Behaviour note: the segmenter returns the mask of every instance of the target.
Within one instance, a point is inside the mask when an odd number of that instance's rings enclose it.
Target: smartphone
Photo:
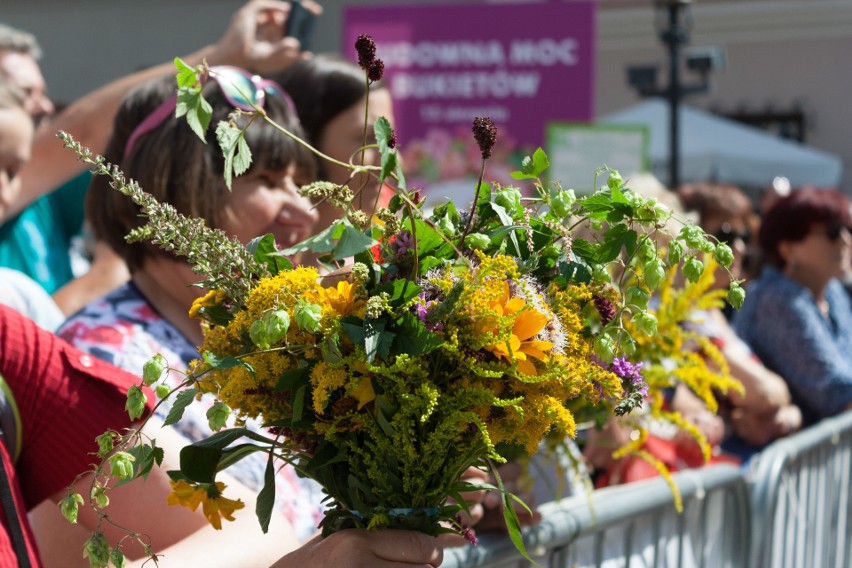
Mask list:
[[[290,12],[285,24],[285,36],[293,37],[299,40],[303,51],[309,51],[311,47],[314,29],[316,15],[303,6],[299,0],[292,0]]]

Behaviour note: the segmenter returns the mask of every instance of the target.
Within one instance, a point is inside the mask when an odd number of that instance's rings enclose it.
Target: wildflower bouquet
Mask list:
[[[575,426],[571,405],[597,406],[609,400],[620,415],[642,404],[646,387],[641,378],[620,376],[609,367],[617,356],[629,356],[635,344],[621,316],[629,311],[640,333],[653,333],[650,313],[624,296],[611,276],[613,264],[624,264],[636,278],[636,286],[648,294],[661,283],[664,269],[694,263],[700,250],[717,247],[692,226],[679,256],[658,252],[655,241],[670,213],[663,207],[626,189],[616,171],[595,195],[576,200],[573,192],[541,180],[549,162],[540,148],[512,176],[535,187],[536,197],[524,198],[520,189],[483,183],[485,167],[498,132],[488,118],[476,118],[472,131],[481,152],[480,176],[467,209],[448,201],[427,213],[419,192],[406,186],[391,125],[381,118],[374,129],[382,165],[348,164],[354,173],[367,171],[396,190],[388,207],[366,212],[355,206],[358,191],[320,181],[303,188],[304,194],[336,203],[343,213],[330,227],[291,249],[278,251],[271,235],[253,240],[247,248],[158,202],[118,171],[62,134],[66,143],[138,204],[149,223],[135,233],[187,258],[210,291],[192,305],[190,314],[204,322],[202,354],[178,390],[161,384],[165,363],[155,357],[146,368],[142,379],[161,396],[173,399],[172,423],[204,392],[217,399],[207,414],[216,435],[183,449],[180,470],[171,472],[175,501],[195,507],[222,495],[215,474],[253,452],[268,455],[266,482],[258,497],[257,514],[264,531],[270,522],[276,469],[286,462],[323,486],[330,506],[321,525],[325,534],[349,527],[416,529],[430,534],[465,531],[456,516],[466,505],[461,494],[472,487],[459,479],[468,467],[492,468],[505,460],[496,447],[507,443],[532,454],[549,431],[572,437]],[[110,472],[126,479],[146,475],[158,458],[156,447],[132,435],[112,436],[100,453],[107,463],[123,460],[131,466]],[[239,140],[251,120],[219,124],[228,177],[244,172],[249,158]],[[203,112],[195,71],[178,75],[181,96],[192,102],[182,108],[190,114]],[[361,36],[359,50],[368,81],[382,74],[371,39]],[[314,266],[294,266],[288,258],[309,251],[336,271],[324,277]],[[523,550],[513,506],[504,507],[512,540]],[[128,410],[138,415],[145,406],[141,389],[129,393]],[[98,465],[95,484],[108,486],[106,468]],[[240,426],[250,418],[264,424],[262,433]],[[211,516],[229,518],[235,507],[224,507]],[[79,496],[70,495],[64,505],[74,510]],[[589,227],[588,238],[579,237],[578,227]],[[253,119],[269,120],[259,107]],[[233,414],[238,425],[225,426]]]

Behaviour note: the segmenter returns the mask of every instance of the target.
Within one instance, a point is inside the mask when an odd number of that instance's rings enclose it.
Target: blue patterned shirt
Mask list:
[[[827,317],[821,313],[810,290],[787,277],[774,267],[766,267],[759,278],[750,283],[744,307],[734,315],[733,324],[735,331],[746,342],[765,365],[783,377],[789,386],[794,402],[801,408],[806,425],[823,418],[839,413],[852,402],[852,305],[840,282],[836,280],[830,281],[824,294],[829,307]]]

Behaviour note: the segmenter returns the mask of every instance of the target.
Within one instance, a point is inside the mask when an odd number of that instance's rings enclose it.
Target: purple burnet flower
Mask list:
[[[496,141],[497,130],[492,120],[488,117],[475,117],[472,129],[474,137],[481,152],[482,159],[485,160],[491,157],[493,147]]]
[[[599,295],[594,295],[593,300],[596,308],[600,316],[601,322],[603,325],[607,325],[616,315],[616,311],[615,307],[609,299]]]
[[[384,62],[380,59],[374,59],[371,63],[367,71],[369,80],[372,82],[376,82],[381,80],[384,72]]]
[[[369,72],[371,66],[374,61],[376,53],[376,46],[372,37],[363,33],[362,35],[359,35],[355,43],[355,47],[358,54],[358,63],[361,68]]]

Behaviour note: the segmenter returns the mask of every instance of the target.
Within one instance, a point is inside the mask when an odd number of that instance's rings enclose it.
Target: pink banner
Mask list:
[[[370,34],[377,43],[377,56],[385,62],[385,78],[394,99],[395,126],[410,176],[435,194],[436,184],[447,185],[451,180],[468,178],[478,173],[479,158],[469,130],[475,116],[490,116],[498,128],[498,147],[489,166],[489,178],[509,184],[508,172],[517,167],[521,157],[544,143],[546,124],[551,121],[587,122],[593,120],[595,1],[579,0],[574,2],[477,4],[357,6],[345,7],[344,55],[357,60],[353,44],[359,34]]]

